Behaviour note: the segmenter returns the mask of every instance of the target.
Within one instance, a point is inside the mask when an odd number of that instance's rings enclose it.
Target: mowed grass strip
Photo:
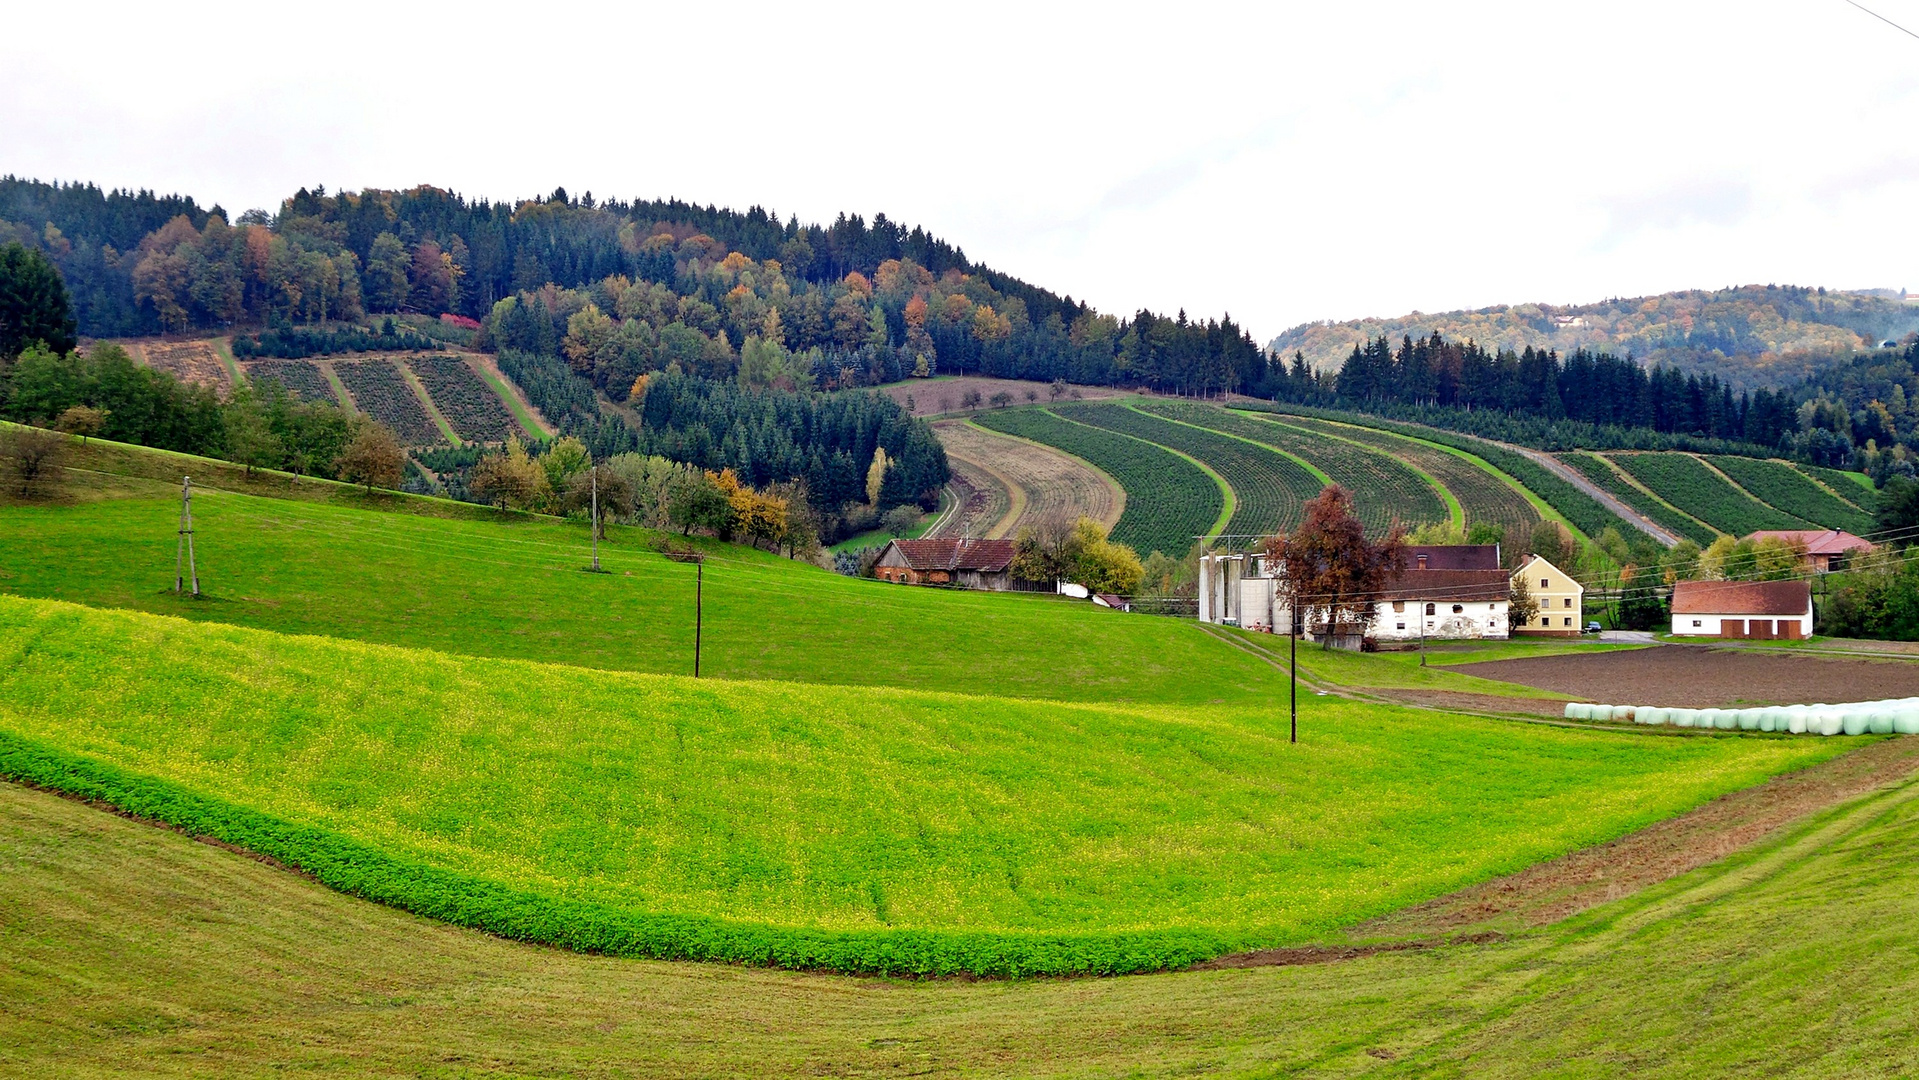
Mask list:
[[[1460,502],[1468,523],[1488,522],[1502,526],[1509,543],[1530,535],[1540,519],[1540,514],[1522,493],[1486,467],[1435,446],[1382,429],[1301,416],[1236,412],[1250,422],[1290,429],[1303,430],[1370,445],[1425,472],[1443,486]]]
[[[1384,535],[1395,522],[1411,526],[1450,519],[1449,510],[1432,483],[1415,470],[1389,456],[1345,440],[1322,437],[1294,428],[1260,421],[1214,406],[1186,403],[1152,402],[1141,405],[1143,409],[1254,441],[1302,459],[1353,494],[1357,513],[1371,535]]]
[[[1062,406],[1054,410],[1068,419],[1138,438],[1188,455],[1212,468],[1234,490],[1235,508],[1223,532],[1246,538],[1281,531],[1295,526],[1303,517],[1303,505],[1323,488],[1323,480],[1296,461],[1267,447],[1186,423],[1181,423],[1119,404],[1094,403]]]
[[[582,574],[592,555],[585,523],[517,515],[501,520],[453,521],[211,491],[195,493],[196,552],[203,588],[216,599],[195,602],[172,595],[179,507],[177,491],[157,484],[159,497],[111,499],[71,506],[0,506],[0,591],[219,622],[469,654],[673,674],[692,672],[696,568],[667,560],[652,549],[655,533],[611,526],[600,553],[608,575]],[[913,588],[848,577],[744,547],[694,539],[705,551],[702,671],[721,677],[983,691],[1009,696],[1174,703],[1260,699],[1284,689],[1285,673],[1211,638],[1189,621],[1123,614],[1053,596]],[[444,503],[486,519],[484,508]]]
[[[1313,698],[1302,711],[1304,743],[1287,745],[1284,714],[1256,708],[1117,708],[891,690],[698,680],[461,657],[0,596],[0,756],[9,775],[91,796],[283,859],[344,890],[513,937],[606,952],[890,972],[1116,972],[1174,966],[1229,950],[1304,942],[1358,921],[1621,833],[1842,749],[1841,740],[1653,737],[1501,722]]]
[[[1059,417],[1038,409],[1018,409],[978,414],[972,421],[985,428],[1054,447],[1089,463],[1120,484],[1125,493],[1125,508],[1110,533],[1112,540],[1132,546],[1142,555],[1155,551],[1177,556],[1190,552],[1196,537],[1209,533],[1225,509],[1226,499],[1218,484],[1199,467],[1156,444]]]

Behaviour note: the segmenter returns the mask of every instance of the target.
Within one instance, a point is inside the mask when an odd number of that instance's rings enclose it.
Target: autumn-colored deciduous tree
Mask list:
[[[369,494],[376,487],[390,489],[398,488],[404,477],[405,454],[393,431],[379,422],[363,418],[351,440],[337,461],[341,480],[363,485]]]
[[[1396,523],[1385,539],[1376,542],[1366,539],[1363,526],[1354,514],[1351,494],[1335,483],[1304,505],[1304,520],[1292,534],[1268,538],[1264,552],[1269,565],[1279,569],[1279,586],[1290,607],[1308,626],[1323,625],[1322,647],[1330,648],[1334,636],[1342,626],[1356,626],[1362,634],[1374,617],[1376,599],[1393,576],[1405,568],[1405,533]]]

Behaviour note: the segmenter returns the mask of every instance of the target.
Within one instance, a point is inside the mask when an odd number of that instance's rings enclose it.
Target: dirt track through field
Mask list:
[[[1665,645],[1641,650],[1507,660],[1452,666],[1446,670],[1559,692],[1583,700],[1607,703],[1680,707],[1827,703],[1872,700],[1919,694],[1919,664],[1902,660],[1840,659],[1694,646]]]
[[[1919,738],[1897,737],[1873,742],[1856,751],[1751,788],[1728,794],[1690,812],[1652,825],[1631,834],[1356,926],[1349,933],[1354,940],[1391,939],[1380,943],[1262,950],[1231,955],[1197,966],[1202,969],[1326,963],[1389,951],[1496,940],[1509,933],[1549,924],[1725,858],[1815,813],[1908,781],[1919,768]]]
[[[984,430],[961,420],[938,421],[933,426],[948,454],[963,476],[989,478],[1010,492],[1008,505],[996,522],[968,521],[966,527],[974,531],[964,533],[949,525],[941,535],[967,535],[1000,538],[1015,535],[1022,525],[1055,516],[1071,521],[1084,514],[1111,528],[1124,510],[1126,496],[1111,480],[1078,460],[1055,450]]]

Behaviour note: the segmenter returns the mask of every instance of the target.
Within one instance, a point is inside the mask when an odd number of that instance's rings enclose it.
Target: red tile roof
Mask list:
[[[889,543],[901,553],[910,569],[924,571],[932,570],[998,572],[1006,570],[1016,551],[1012,540],[925,539],[913,540],[897,539]]]
[[[1763,530],[1752,533],[1744,539],[1756,542],[1760,540],[1777,538],[1804,543],[1809,555],[1831,555],[1871,549],[1872,545],[1869,541],[1848,532],[1840,530]]]
[[[1509,599],[1511,584],[1509,574],[1501,569],[1484,570],[1408,569],[1390,580],[1378,598],[1385,600],[1408,600],[1437,603],[1503,601]]]
[[[1806,614],[1810,608],[1810,585],[1802,580],[1756,582],[1718,581],[1684,581],[1674,584],[1672,614],[1713,614],[1726,615],[1797,616]]]
[[[1426,556],[1425,570],[1496,570],[1501,568],[1500,546],[1495,544],[1478,545],[1407,545],[1406,550],[1406,564],[1409,569],[1420,569],[1420,556]]]

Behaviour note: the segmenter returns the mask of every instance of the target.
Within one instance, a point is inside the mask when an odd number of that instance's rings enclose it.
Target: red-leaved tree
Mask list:
[[[1264,546],[1267,564],[1279,569],[1279,588],[1290,608],[1310,626],[1317,622],[1326,625],[1321,647],[1329,648],[1340,625],[1357,626],[1362,634],[1374,618],[1376,600],[1393,576],[1405,569],[1404,531],[1397,523],[1382,541],[1370,542],[1352,511],[1352,496],[1336,483],[1305,504],[1303,523],[1289,535],[1271,537]]]

